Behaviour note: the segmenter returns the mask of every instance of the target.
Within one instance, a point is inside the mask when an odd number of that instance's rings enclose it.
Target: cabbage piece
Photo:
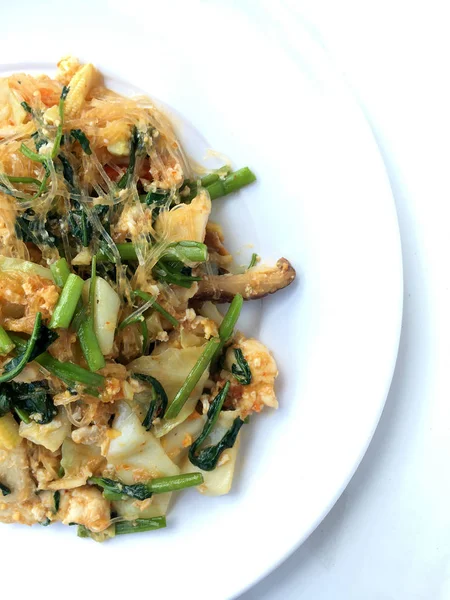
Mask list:
[[[6,272],[17,271],[28,274],[36,275],[54,282],[51,270],[36,263],[16,258],[5,257],[0,255],[0,272]]]
[[[116,292],[105,279],[97,276],[96,281],[94,313],[94,330],[101,350],[103,355],[111,354],[113,347],[115,330],[117,326],[118,318],[120,307],[120,298]],[[86,305],[88,302],[90,283],[90,278],[84,284],[82,295]]]
[[[8,81],[6,78],[0,79],[0,124],[10,124],[11,121],[15,126],[24,123],[27,113],[21,105],[13,90],[10,89]]]
[[[67,489],[71,489],[85,485],[88,478],[92,476],[97,470],[103,466],[105,462],[105,458],[101,455],[99,447],[75,443],[72,439],[66,438],[63,443],[61,465],[64,470],[64,477],[47,484],[46,489],[56,490]]]
[[[171,430],[170,432],[161,438],[161,443],[164,450],[171,460],[180,466],[184,461],[188,453],[189,447],[201,433],[206,422],[206,415],[198,415],[194,418],[190,418]]]
[[[117,478],[127,484],[131,484],[159,477],[175,475],[179,474],[180,470],[165,453],[160,442],[152,433],[145,430],[138,417],[132,410],[127,403],[122,402],[118,404],[118,409],[113,424],[113,428],[122,434],[111,441],[106,456],[108,462],[114,466],[117,474]]]
[[[49,423],[42,425],[32,421],[28,424],[21,422],[19,429],[19,433],[21,437],[25,438],[34,443],[43,446],[52,452],[54,452],[61,447],[66,437],[70,436],[71,426],[64,410],[60,409],[57,416]]]
[[[172,494],[171,491],[170,493],[156,494],[149,499],[148,500],[140,501],[130,498],[120,501],[116,501],[112,503],[112,508],[118,515],[123,517],[127,520],[134,520],[140,518],[151,518],[159,516],[166,515]]]
[[[127,368],[133,372],[154,376],[162,384],[168,396],[169,406],[204,349],[204,344],[198,347],[176,348],[169,347],[160,354],[140,357],[129,364]],[[202,392],[210,371],[206,369],[189,398],[176,418],[169,421],[163,420],[159,423],[155,423],[153,431],[156,437],[161,438],[191,415]]]
[[[182,473],[187,473],[198,472],[202,473],[205,482],[197,488],[203,495],[214,496],[225,495],[230,491],[232,484],[240,440],[240,434],[239,434],[233,447],[224,451],[221,456],[217,467],[211,471],[203,471],[191,463],[187,457],[184,461],[181,470]],[[230,429],[235,418],[239,415],[239,411],[222,411],[211,433],[205,441],[204,446],[214,445],[218,443],[226,432]]]

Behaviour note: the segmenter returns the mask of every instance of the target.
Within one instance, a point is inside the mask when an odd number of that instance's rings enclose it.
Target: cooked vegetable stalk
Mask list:
[[[96,280],[96,259],[95,255],[92,259],[91,275],[91,279],[89,291],[89,307],[86,317],[82,319],[77,331],[80,344],[86,360],[91,371],[97,371],[105,366],[105,360],[95,333],[94,326],[94,311]]]
[[[51,273],[55,282],[59,287],[63,288],[70,274],[70,270],[67,262],[65,258],[61,258],[50,266]]]
[[[242,350],[239,348],[235,348],[234,351],[236,362],[232,364],[232,374],[241,385],[249,385],[252,380],[252,375],[248,363],[243,354]]]
[[[120,330],[130,325],[134,324],[138,322],[140,323],[144,323],[145,319],[142,314],[136,314],[136,311],[125,318],[120,324],[118,328]]]
[[[20,419],[20,420],[26,424],[32,423],[31,422],[31,420],[27,413],[22,409],[18,407],[14,407],[14,411]]]
[[[140,149],[141,141],[141,135],[138,130],[137,127],[133,127],[130,143],[129,159],[129,163],[126,171],[117,184],[120,189],[124,189],[131,185],[134,177],[136,162],[136,157]]]
[[[255,181],[256,177],[252,171],[247,167],[244,167],[231,173],[223,180],[219,178],[215,181],[208,185],[206,187],[212,200],[229,194],[236,191],[249,184]]]
[[[234,328],[240,315],[242,309],[243,303],[243,298],[240,294],[236,294],[233,299],[225,315],[219,328],[219,335],[221,340],[223,344],[227,342],[229,338],[233,335]]]
[[[207,260],[208,253],[206,245],[202,243],[193,241],[183,241],[170,244],[162,257],[171,260],[178,260],[182,262],[203,262]],[[116,245],[122,261],[137,261],[136,250],[133,243],[118,243]],[[98,254],[98,261],[107,261],[110,259],[105,252],[101,251]]]
[[[65,85],[62,90],[59,102],[59,113],[60,121],[58,125],[55,139],[51,156],[54,160],[58,154],[60,149],[63,130],[64,118],[64,102],[70,89]]]
[[[210,363],[221,343],[220,339],[213,337],[208,342],[199,358],[187,377],[185,381],[165,413],[165,419],[169,420],[175,418],[179,413],[191,394],[197,384],[203,373]]]
[[[179,260],[183,262],[203,262],[207,260],[208,254],[207,246],[203,243],[192,241],[181,241],[170,245],[169,245],[163,257],[170,260]]]
[[[14,349],[15,345],[3,327],[0,326],[0,355],[4,356],[8,354]]]
[[[42,182],[34,178],[30,177],[16,177],[8,175],[4,175],[10,182],[11,183],[32,184],[37,186],[40,187]]]
[[[70,274],[65,283],[59,299],[55,307],[49,326],[51,329],[62,328],[67,329],[71,322],[77,307],[77,305],[81,295],[84,283],[83,279],[73,273]]]
[[[231,173],[231,168],[226,165],[212,173],[206,175],[201,178],[201,183],[202,187],[207,187],[222,178],[222,179]]]
[[[135,290],[133,293],[134,295],[139,297],[147,302],[153,301],[151,308],[154,308],[158,312],[168,321],[175,327],[177,327],[179,323],[178,320],[169,313],[158,303],[154,299],[154,297],[147,293],[140,290]]]
[[[105,379],[102,375],[88,371],[80,366],[76,364],[68,362],[62,362],[54,358],[48,352],[44,352],[33,359],[52,374],[69,384],[79,383],[96,388],[104,386]],[[24,349],[27,344],[26,340],[12,333],[11,337],[18,348]]]
[[[122,500],[128,497],[134,498],[138,500],[144,500],[151,497],[154,494],[160,494],[184,489],[190,487],[201,485],[203,482],[203,476],[199,473],[188,473],[179,475],[154,479],[146,483],[142,483],[127,485],[121,482],[101,477],[92,477],[87,482],[93,485],[97,485],[103,489],[105,498],[112,501]]]
[[[0,490],[3,496],[7,496],[7,495],[11,494],[11,489],[5,485],[0,482]]]
[[[101,543],[109,539],[114,538],[116,534],[115,529],[115,523],[106,529],[100,532],[93,532],[83,525],[78,525],[77,532],[77,536],[81,538],[90,538],[96,542]]]
[[[222,453],[225,449],[232,448],[236,440],[238,434],[244,422],[239,416],[234,420],[232,425],[219,442],[215,445],[200,449],[202,444],[210,434],[219,417],[224,402],[229,391],[230,383],[227,381],[222,389],[216,396],[211,404],[207,414],[207,421],[202,432],[195,442],[191,446],[189,452],[189,459],[192,464],[205,471],[210,471],[215,469]]]
[[[250,269],[257,265],[258,256],[256,253],[252,253],[252,256],[250,262],[248,266],[248,269]]]
[[[44,164],[48,161],[48,156],[33,151],[24,144],[26,143],[22,143],[20,149],[21,153],[32,161],[37,162]]]
[[[118,535],[144,532],[148,531],[155,530],[166,527],[166,520],[165,516],[160,516],[147,519],[138,519],[134,521],[128,521],[120,522],[116,523],[115,528],[115,534]]]
[[[168,398],[163,386],[161,384],[157,379],[149,375],[133,373],[133,377],[149,385],[150,384],[152,396],[147,413],[142,423],[142,424],[148,432],[152,425],[154,419],[164,416],[168,403]]]
[[[36,316],[32,334],[28,341],[24,350],[21,354],[14,358],[5,365],[3,373],[0,376],[0,383],[9,381],[13,379],[24,369],[26,365],[32,358],[33,353],[41,331],[42,314],[39,311]]]

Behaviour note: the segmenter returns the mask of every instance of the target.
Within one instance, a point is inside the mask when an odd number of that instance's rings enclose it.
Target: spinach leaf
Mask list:
[[[154,419],[164,416],[168,403],[168,397],[161,383],[155,378],[151,376],[137,373],[133,373],[133,377],[151,386],[151,399],[147,413],[142,423],[146,430],[150,430]]]
[[[243,354],[241,348],[235,348],[234,352],[237,364],[235,362],[232,366],[232,374],[240,384],[245,385],[249,385],[252,380],[252,375],[248,363]]]
[[[53,403],[52,397],[49,392],[49,388],[47,382],[43,380],[30,383],[20,383],[12,382],[8,384],[14,407],[24,412],[33,420],[39,424],[46,424],[51,422],[58,412]]]
[[[27,113],[32,114],[33,112],[31,106],[25,101],[23,101],[20,103],[21,105]]]
[[[236,440],[238,434],[244,422],[240,417],[237,417],[230,428],[216,445],[209,446],[203,449],[199,450],[200,446],[210,434],[218,418],[225,399],[231,384],[227,381],[225,385],[212,402],[207,414],[207,421],[202,432],[195,442],[191,446],[189,452],[189,459],[191,463],[205,471],[210,471],[215,469],[221,455],[225,449],[232,448]]]
[[[70,234],[81,243],[84,247],[88,247],[92,239],[94,229],[83,206],[78,201],[73,201],[74,209],[70,211],[68,219],[70,230]],[[106,231],[109,232],[110,226],[108,217],[109,213],[109,206],[100,204],[93,207]]]
[[[20,352],[4,366],[3,372],[0,376],[0,383],[9,381],[15,378],[21,372],[28,362],[30,362],[45,351],[58,337],[57,333],[46,328],[42,323],[42,314],[37,312],[36,316],[33,331],[24,349]]]
[[[181,261],[163,259],[158,260],[152,271],[153,277],[158,280],[169,284],[171,283],[186,288],[190,288],[193,282],[202,280],[198,277],[192,276],[192,269],[184,265]]]
[[[51,221],[55,218],[50,213],[48,214],[43,228],[39,227],[39,222],[35,217],[35,211],[29,207],[22,214],[16,217],[15,227],[16,235],[21,238],[24,242],[32,242],[39,246],[44,245],[55,247],[57,239],[54,234],[54,225]]]
[[[81,129],[72,129],[70,133],[71,137],[72,137],[77,141],[78,141],[83,150],[87,155],[91,155],[92,153],[92,149],[91,151],[89,140]]]
[[[5,485],[1,483],[0,484],[0,490],[3,496],[7,496],[7,495],[11,494],[11,492],[10,488]]]
[[[35,144],[36,152],[39,152],[39,149],[49,141],[41,135],[39,131],[35,131],[31,136],[33,139]]]
[[[74,176],[74,170],[69,160],[63,153],[59,153],[58,157],[61,163],[62,167],[63,176],[69,186],[70,191],[75,189]]]
[[[54,407],[52,397],[49,392],[49,388],[47,382],[43,380],[30,383],[22,383],[12,382],[0,384],[0,398],[6,399],[10,410],[14,409],[25,417],[33,420],[39,424],[46,424],[52,421],[57,412],[56,408]]]
[[[145,147],[143,136],[142,132],[138,131],[137,127],[133,127],[130,143],[129,162],[127,169],[124,175],[122,176],[117,185],[118,185],[119,189],[124,189],[132,183],[134,177],[135,171],[136,161],[136,157],[144,153]]]
[[[11,411],[12,405],[11,400],[9,395],[3,387],[4,386],[0,386],[0,418],[4,416]]]
[[[95,484],[102,488],[103,488],[105,497],[111,500],[121,500],[125,496],[126,496],[140,500],[144,500],[152,496],[152,492],[150,492],[145,484],[141,483],[131,485],[127,485],[120,482],[112,480],[108,478],[98,477],[93,477],[88,480],[88,483]]]

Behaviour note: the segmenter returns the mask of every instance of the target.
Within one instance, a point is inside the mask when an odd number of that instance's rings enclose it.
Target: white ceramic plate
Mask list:
[[[260,337],[274,351],[279,367],[279,411],[256,416],[245,430],[239,470],[230,496],[210,500],[190,490],[177,499],[170,513],[168,529],[140,536],[130,536],[102,545],[77,538],[74,528],[1,527],[2,568],[11,580],[30,582],[35,600],[52,594],[101,596],[114,592],[114,598],[144,595],[168,598],[223,599],[235,596],[271,570],[308,536],[334,504],[357,467],[375,430],[388,391],[396,357],[402,309],[402,276],[399,237],[392,195],[376,145],[359,109],[323,55],[296,19],[278,5],[272,11],[243,3],[239,9],[224,2],[78,2],[73,7],[57,2],[37,3],[23,0],[3,8],[3,20],[9,24],[0,41],[2,71],[35,69],[55,63],[61,55],[71,53],[96,64],[117,82],[128,82],[177,109],[214,147],[232,158],[235,166],[250,165],[258,174],[258,183],[240,194],[218,201],[218,212],[235,249],[242,249],[243,263],[250,244],[269,261],[286,255],[297,267],[298,282],[286,290],[247,309],[246,331]],[[179,123],[185,137],[190,127]]]

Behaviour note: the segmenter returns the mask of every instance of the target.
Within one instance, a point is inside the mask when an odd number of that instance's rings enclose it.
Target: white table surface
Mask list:
[[[306,2],[291,2],[319,41],[324,45],[355,92],[371,125],[387,167],[397,207],[402,238],[405,284],[403,327],[398,361],[390,393],[381,421],[367,453],[356,474],[333,510],[302,547],[275,571],[242,596],[239,600],[389,600],[438,600],[450,598],[450,216],[450,46],[448,2],[314,0]]]

